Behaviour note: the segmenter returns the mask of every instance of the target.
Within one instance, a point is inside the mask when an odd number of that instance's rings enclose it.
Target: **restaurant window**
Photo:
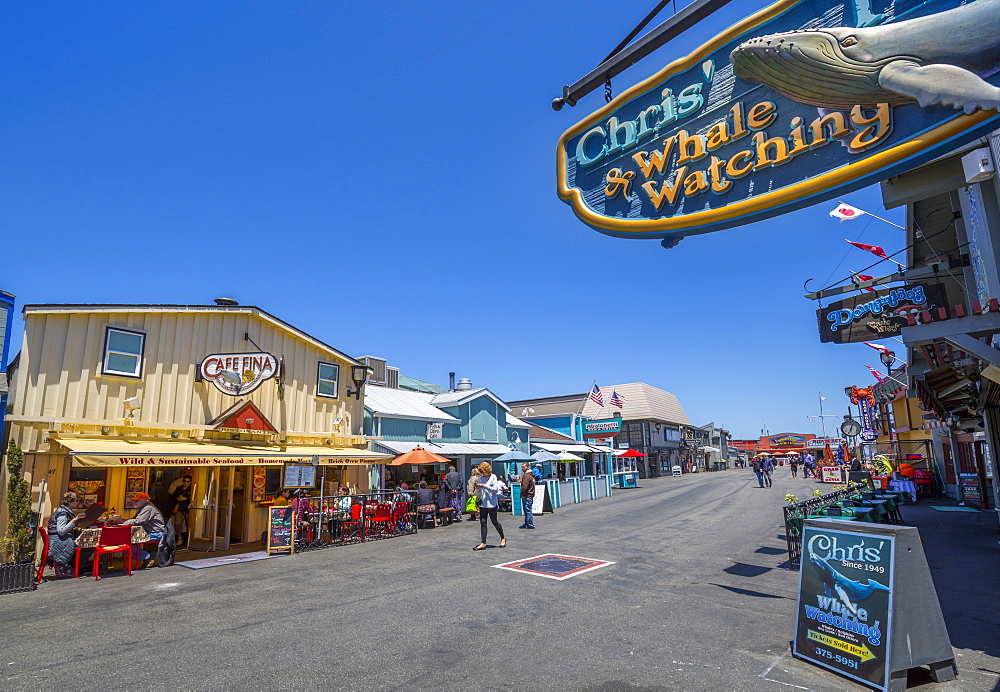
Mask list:
[[[141,373],[145,334],[140,332],[111,327],[107,327],[105,340],[104,357],[102,372],[106,374],[134,377],[140,377]]]
[[[321,362],[318,365],[318,372],[317,395],[325,397],[338,398],[339,365]]]

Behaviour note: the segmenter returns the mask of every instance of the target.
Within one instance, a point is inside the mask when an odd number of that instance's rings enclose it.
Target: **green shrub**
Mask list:
[[[28,529],[31,516],[30,501],[30,486],[22,475],[23,456],[20,448],[12,438],[9,443],[6,462],[8,472],[7,495],[8,526],[6,535],[0,538],[0,560],[12,563],[20,562],[30,556],[34,550],[35,536]]]

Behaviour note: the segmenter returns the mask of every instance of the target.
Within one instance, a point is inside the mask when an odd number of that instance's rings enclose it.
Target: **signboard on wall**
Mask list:
[[[769,438],[771,447],[802,446],[805,442],[806,438],[801,435],[787,433],[785,434],[780,434]]]
[[[435,440],[443,438],[443,423],[439,422],[428,422],[426,426],[426,440]]]
[[[689,55],[676,60],[566,131],[557,145],[557,192],[583,222],[605,234],[634,238],[675,238],[744,225],[836,197],[916,166],[996,128],[1000,73],[991,73],[1000,19],[993,5],[982,0],[961,4],[956,0],[879,0],[845,3],[840,0],[781,0],[732,26]]]
[[[296,464],[289,464],[284,467],[283,487],[288,488],[311,488],[316,486],[316,468],[314,465]]]
[[[908,284],[902,287],[862,293],[833,303],[816,311],[821,343],[854,343],[898,336],[902,328],[909,325],[905,314],[914,310],[919,312],[947,306],[945,287],[940,283]]]
[[[622,432],[622,418],[614,417],[609,419],[603,419],[587,421],[583,421],[583,437],[586,439],[594,439],[615,437]]]
[[[278,369],[278,361],[272,354],[261,352],[254,353],[232,353],[212,354],[203,359],[199,366],[199,373],[202,378],[212,382],[219,391],[230,396],[246,395],[256,389],[262,382],[275,376]]]

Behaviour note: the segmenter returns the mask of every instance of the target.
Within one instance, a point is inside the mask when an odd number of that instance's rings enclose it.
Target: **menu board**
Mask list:
[[[893,584],[893,562],[894,536],[850,531],[807,525],[803,533],[803,557],[801,561],[794,646],[795,655],[869,685],[886,690],[890,675],[889,662]]]
[[[146,481],[146,469],[142,467],[129,467],[127,471],[124,507],[127,509],[135,509],[134,499],[137,494],[145,491]]]
[[[289,506],[273,507],[268,508],[269,516],[267,538],[267,554],[270,555],[274,551],[287,551],[294,553],[295,526],[294,517],[294,508]]]
[[[253,467],[252,478],[251,501],[258,502],[265,500],[266,467]]]
[[[289,464],[284,467],[284,482],[283,487],[290,488],[310,488],[315,486],[316,471],[316,467],[312,465]]]
[[[982,487],[978,473],[959,473],[959,483],[961,490],[962,501],[975,503],[981,505],[983,501]]]

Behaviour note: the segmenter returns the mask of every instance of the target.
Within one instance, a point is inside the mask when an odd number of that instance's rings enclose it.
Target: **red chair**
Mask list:
[[[99,543],[95,548],[93,575],[96,581],[99,577],[100,556],[107,554],[121,553],[124,566],[128,576],[132,576],[132,560],[131,525],[104,527],[101,532]]]
[[[46,528],[39,525],[38,530],[43,542],[43,546],[41,560],[36,575],[36,583],[41,583],[45,567],[51,564],[54,570],[57,570],[55,563],[50,563],[49,556],[49,536]],[[81,551],[81,547],[77,546],[75,548],[74,578],[79,577],[79,566]]]
[[[407,523],[408,507],[408,502],[395,502],[392,511],[390,529],[392,533],[396,533],[401,530],[400,525],[405,526]]]
[[[381,503],[376,506],[375,512],[373,517],[369,518],[369,529],[377,535],[388,536],[391,531],[392,522],[391,511],[391,505],[387,503]]]
[[[351,504],[351,520],[346,520],[341,522],[341,536],[342,540],[346,538],[346,529],[350,527],[351,533],[351,538],[358,536],[360,540],[364,540],[364,525],[362,517],[363,504]]]

